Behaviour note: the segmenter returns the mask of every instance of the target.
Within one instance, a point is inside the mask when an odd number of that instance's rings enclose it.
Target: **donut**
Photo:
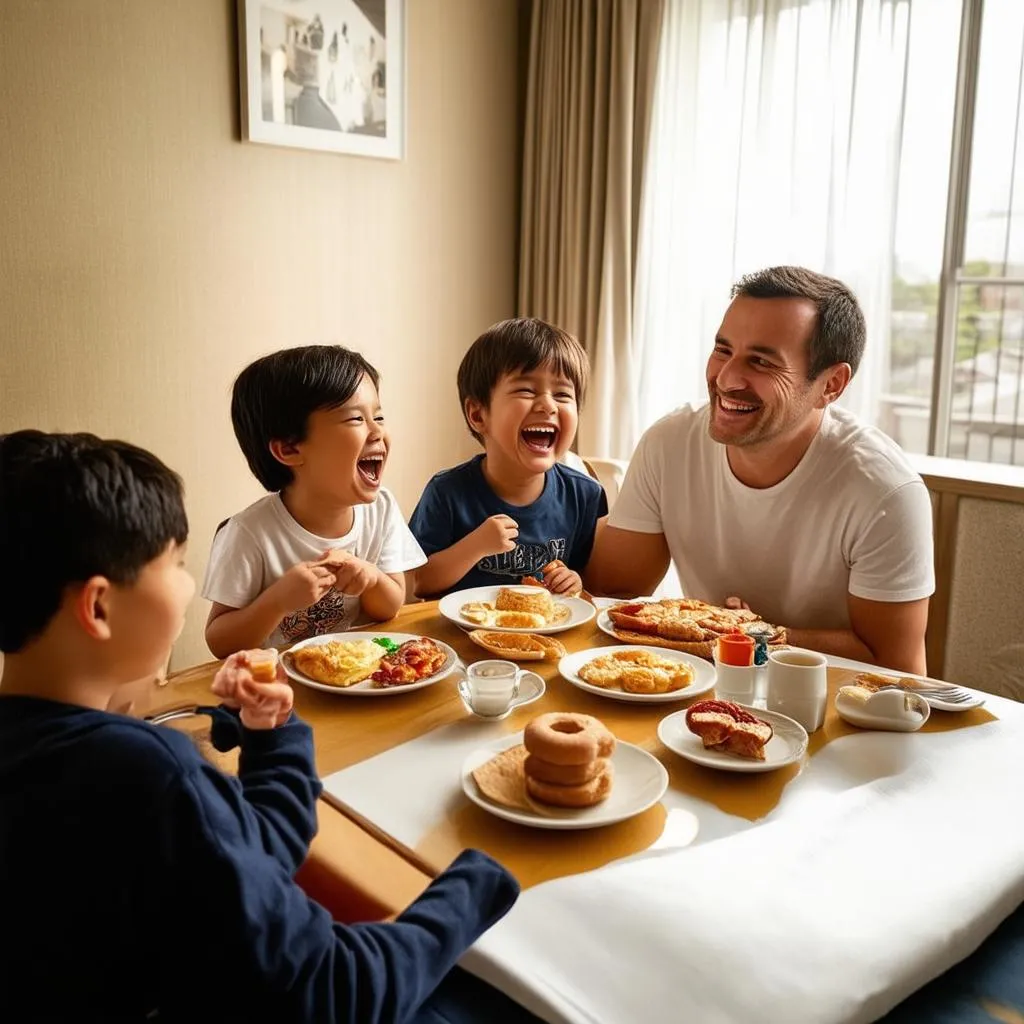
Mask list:
[[[525,773],[539,782],[561,786],[576,786],[589,782],[605,770],[608,764],[607,759],[599,758],[581,765],[562,765],[550,763],[531,754],[527,756],[524,766]]]
[[[539,802],[555,806],[570,808],[583,808],[592,806],[607,798],[611,791],[612,786],[613,768],[608,764],[603,772],[588,782],[572,786],[554,785],[542,782],[528,775],[526,777],[526,785],[528,794]]]
[[[598,719],[588,715],[564,712],[554,712],[538,716],[528,723],[524,731],[524,744],[528,752],[551,764],[558,765],[583,765],[596,759],[609,757],[615,746],[615,738]]]

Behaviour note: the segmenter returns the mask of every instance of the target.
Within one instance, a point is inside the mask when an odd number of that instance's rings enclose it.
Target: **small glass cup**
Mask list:
[[[531,694],[520,699],[520,687],[523,676],[528,674],[512,661],[489,659],[470,664],[458,686],[460,696],[468,710],[478,717],[496,721],[507,716],[515,706],[536,698],[540,694]]]

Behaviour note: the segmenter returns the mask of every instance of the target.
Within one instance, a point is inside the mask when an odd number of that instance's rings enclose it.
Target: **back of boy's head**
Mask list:
[[[298,443],[306,438],[309,415],[318,410],[335,408],[350,400],[365,374],[379,388],[379,375],[372,365],[359,354],[342,347],[316,345],[282,350],[256,360],[240,373],[234,384],[231,407],[231,416],[236,438],[253,474],[268,491],[281,491],[293,481],[292,470],[277,460],[270,451],[271,441]]]
[[[4,578],[4,606],[0,616],[0,650],[12,654],[43,631],[59,608],[66,586],[100,575],[119,585],[131,585],[145,566],[165,551],[171,542],[184,543],[188,532],[181,479],[152,454],[125,442],[102,440],[91,434],[49,434],[31,429],[0,436],[0,563]]]
[[[466,417],[466,400],[471,399],[488,409],[493,391],[501,377],[518,372],[532,372],[540,367],[549,366],[557,373],[564,375],[574,386],[578,406],[582,407],[589,376],[589,365],[586,353],[577,340],[565,330],[537,318],[513,318],[495,324],[477,338],[462,360],[457,377],[460,406]],[[475,438],[482,443],[483,439],[473,428],[467,417],[467,425]]]

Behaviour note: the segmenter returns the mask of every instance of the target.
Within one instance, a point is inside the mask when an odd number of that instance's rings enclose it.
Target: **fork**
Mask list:
[[[974,695],[967,690],[957,686],[945,687],[934,686],[930,687],[911,686],[898,686],[893,687],[908,693],[916,694],[924,698],[931,698],[954,704],[964,703],[974,699]]]

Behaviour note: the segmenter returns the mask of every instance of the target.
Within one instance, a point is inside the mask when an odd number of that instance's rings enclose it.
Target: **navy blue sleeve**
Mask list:
[[[255,819],[266,852],[280,860],[292,874],[302,865],[317,829],[316,802],[322,790],[316,770],[311,728],[294,714],[283,726],[268,730],[248,730],[241,723],[238,710],[222,705],[205,709],[211,717],[211,741],[215,749],[224,752],[241,745],[238,775],[244,797]]]
[[[214,767],[201,765],[192,769],[172,796],[167,816],[164,872],[174,882],[166,887],[167,948],[161,951],[183,975],[215,980],[207,1011],[225,1012],[230,1019],[398,1024],[409,1019],[478,936],[508,911],[519,891],[516,882],[500,865],[478,851],[466,851],[393,923],[346,926],[333,922],[327,911],[307,897],[277,860],[267,855],[236,791]],[[194,1003],[195,991],[182,991],[182,1000]],[[184,933],[190,936],[185,944],[172,939]],[[177,999],[173,984],[168,999]]]
[[[587,478],[581,482],[581,504],[583,514],[577,526],[577,533],[574,546],[573,568],[581,573],[586,566],[592,553],[598,520],[608,514],[607,498],[603,487],[596,481]]]
[[[439,482],[439,478],[435,476],[427,484],[414,510],[409,522],[410,529],[423,551],[428,557],[449,547],[461,538],[455,536],[454,520],[451,502]]]
[[[293,874],[302,865],[317,829],[316,805],[323,787],[316,773],[312,729],[294,714],[284,725],[269,730],[251,730],[241,727],[241,750],[238,775],[246,801],[256,817],[262,837],[264,850],[279,860]]]

